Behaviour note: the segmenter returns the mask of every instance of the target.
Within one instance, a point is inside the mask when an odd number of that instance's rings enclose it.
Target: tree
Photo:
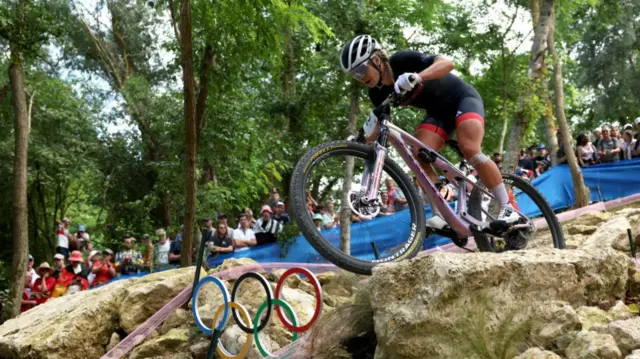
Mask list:
[[[553,81],[555,92],[556,111],[565,152],[573,181],[575,200],[575,206],[579,208],[589,205],[589,189],[585,186],[583,177],[577,160],[572,138],[565,115],[562,67],[562,63],[556,51],[554,35],[556,26],[556,13],[554,9],[551,14],[548,37],[549,54],[553,57],[554,71]]]
[[[59,26],[57,17],[60,13],[57,2],[35,2],[18,0],[6,2],[0,5],[0,38],[7,42],[10,51],[9,78],[12,104],[14,115],[14,131],[15,142],[13,176],[12,217],[13,254],[9,296],[11,305],[7,309],[5,313],[9,319],[18,312],[21,302],[28,257],[28,237],[27,175],[29,136],[31,117],[31,111],[36,91],[31,92],[28,106],[25,85],[25,57],[36,55],[41,45],[47,41],[49,33],[55,33]]]
[[[180,17],[182,66],[183,70],[184,102],[184,112],[187,153],[185,157],[186,180],[185,191],[186,204],[185,204],[184,227],[181,252],[182,254],[180,262],[182,267],[186,267],[191,265],[191,252],[195,218],[196,202],[196,142],[195,97],[194,78],[192,64],[192,53],[193,49],[192,42],[190,0],[182,0],[181,5]]]
[[[551,14],[554,4],[554,0],[534,0],[532,3],[532,15],[535,26],[534,36],[530,58],[529,67],[529,75],[532,85],[521,100],[518,110],[516,114],[515,122],[512,126],[504,159],[505,166],[517,166],[519,150],[525,130],[529,127],[532,119],[536,118],[540,111],[535,108],[539,106],[539,91],[540,87],[544,82],[543,70],[545,65],[545,57],[547,50],[547,41],[549,30],[549,23]],[[539,1],[543,1],[540,7]],[[536,12],[538,6],[540,11]]]

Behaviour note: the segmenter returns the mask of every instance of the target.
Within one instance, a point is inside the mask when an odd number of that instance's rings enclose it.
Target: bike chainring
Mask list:
[[[357,192],[351,191],[349,193],[349,206],[352,211],[354,215],[365,218],[370,219],[375,217],[379,214],[380,210],[380,199],[375,199],[371,201],[363,201],[364,193],[360,191]]]

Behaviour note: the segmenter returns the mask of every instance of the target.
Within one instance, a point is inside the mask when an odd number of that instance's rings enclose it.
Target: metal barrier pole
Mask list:
[[[373,249],[375,258],[378,259],[380,258],[379,251],[375,242],[371,242],[371,245]]]
[[[193,295],[193,291],[194,291],[200,278],[200,269],[202,264],[202,260],[204,255],[205,243],[205,236],[203,235],[201,239],[200,246],[196,260],[196,266],[193,284],[192,287],[191,296]]]
[[[632,233],[630,228],[628,228],[627,231],[628,236],[630,245],[631,253],[633,258],[636,258],[636,251],[635,244],[633,238]]]

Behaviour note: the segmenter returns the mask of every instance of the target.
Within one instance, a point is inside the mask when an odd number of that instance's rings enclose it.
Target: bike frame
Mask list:
[[[472,236],[474,232],[489,228],[489,223],[478,220],[469,215],[467,211],[467,205],[468,183],[492,198],[494,197],[491,193],[469,180],[464,173],[453,165],[437,152],[414,137],[384,118],[380,124],[380,133],[375,144],[376,159],[373,163],[373,172],[365,171],[362,182],[367,190],[364,200],[372,200],[377,198],[384,161],[388,150],[386,146],[388,140],[391,143],[415,175],[429,199],[429,203],[437,208],[445,220],[458,235],[462,237]],[[409,147],[417,149],[424,149],[433,161],[432,165],[436,167],[453,183],[458,187],[457,214],[440,195],[433,181],[427,176]]]

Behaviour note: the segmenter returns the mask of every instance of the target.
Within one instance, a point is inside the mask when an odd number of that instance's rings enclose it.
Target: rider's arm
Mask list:
[[[454,69],[454,65],[452,61],[444,57],[437,56],[434,61],[433,64],[422,71],[419,74],[423,81],[425,81],[442,78]]]

